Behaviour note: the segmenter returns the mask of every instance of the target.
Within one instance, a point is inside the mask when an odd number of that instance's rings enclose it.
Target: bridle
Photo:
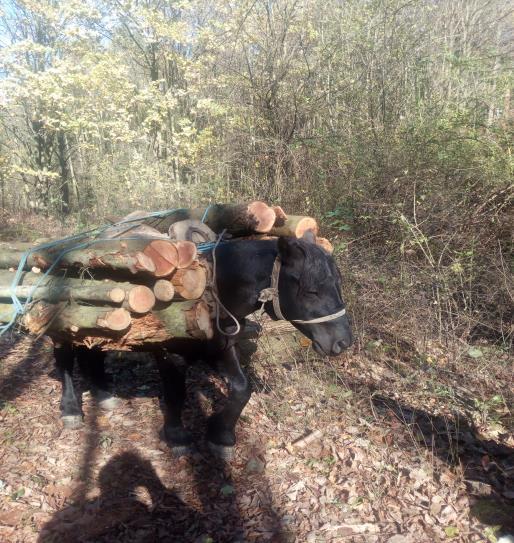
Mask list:
[[[314,324],[326,322],[334,320],[346,314],[346,309],[343,308],[336,312],[329,315],[307,320],[295,319],[289,319],[285,318],[280,308],[279,291],[279,278],[281,266],[281,260],[280,255],[277,255],[273,267],[271,277],[271,286],[260,291],[258,299],[262,304],[263,309],[266,302],[272,301],[274,312],[278,320],[287,320],[290,322],[300,324]]]

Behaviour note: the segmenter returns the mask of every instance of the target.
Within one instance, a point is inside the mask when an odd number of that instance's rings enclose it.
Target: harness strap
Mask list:
[[[346,314],[346,309],[343,308],[332,314],[308,320],[296,319],[286,319],[282,313],[280,308],[279,291],[278,287],[279,283],[279,278],[281,266],[281,260],[279,255],[276,256],[273,267],[271,277],[271,287],[262,290],[259,294],[259,301],[263,302],[263,307],[266,302],[272,301],[273,307],[276,317],[280,320],[288,320],[291,322],[301,324],[313,324],[326,322],[334,320]]]

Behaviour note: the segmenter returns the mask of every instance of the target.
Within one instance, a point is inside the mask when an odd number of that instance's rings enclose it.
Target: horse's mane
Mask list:
[[[300,290],[311,290],[316,288],[319,284],[321,278],[333,277],[339,284],[341,280],[341,276],[332,256],[328,254],[325,250],[316,244],[301,240],[300,243],[301,250],[305,253],[305,257],[300,278]]]

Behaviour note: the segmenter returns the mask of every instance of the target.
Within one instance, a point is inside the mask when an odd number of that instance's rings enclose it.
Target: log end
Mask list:
[[[136,260],[135,267],[136,271],[140,270],[141,271],[146,271],[150,273],[154,273],[156,269],[156,266],[152,258],[143,252],[138,252],[134,255]]]
[[[189,267],[195,260],[197,256],[197,250],[196,246],[193,242],[189,241],[178,241],[174,243],[178,254],[178,259],[177,268],[181,269]]]
[[[206,287],[207,279],[207,274],[205,268],[201,266],[198,266],[185,269],[178,270],[172,278],[172,281],[176,291],[179,296],[187,300],[199,299],[202,295]]]
[[[146,313],[154,307],[156,299],[154,294],[152,290],[148,287],[143,285],[139,285],[134,287],[129,291],[128,298],[128,305],[131,311],[141,314]]]
[[[179,254],[177,248],[172,242],[165,240],[153,240],[144,250],[144,254],[152,260],[155,266],[154,275],[157,277],[165,277],[171,274],[176,268],[179,261]]]
[[[326,251],[330,254],[332,254],[334,250],[334,248],[332,244],[328,239],[321,237],[316,237],[316,244],[323,248]]]
[[[111,301],[115,303],[120,303],[124,301],[125,297],[125,292],[122,288],[118,287],[115,287],[109,291],[108,295]]]
[[[98,318],[97,323],[100,327],[107,328],[114,331],[123,331],[129,328],[131,322],[131,318],[130,314],[126,309],[122,308],[118,308],[113,310]]]
[[[164,279],[159,279],[155,284],[153,288],[153,292],[156,299],[162,302],[168,302],[172,300],[175,293],[175,289],[171,281]]]
[[[261,201],[254,201],[249,204],[247,210],[251,219],[254,223],[253,228],[256,233],[268,233],[274,225],[276,218],[276,214],[273,208],[270,207],[265,203]]]
[[[314,218],[310,217],[302,217],[298,222],[295,229],[295,234],[297,238],[302,238],[305,233],[310,230],[316,236],[318,232],[318,226],[317,222]]]

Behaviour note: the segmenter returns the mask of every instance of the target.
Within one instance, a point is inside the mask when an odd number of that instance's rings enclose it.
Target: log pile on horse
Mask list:
[[[212,205],[206,208],[148,214],[135,212],[107,228],[43,245],[23,252],[24,246],[0,247],[0,322],[12,323],[14,314],[21,314],[19,324],[31,333],[50,336],[54,341],[56,362],[63,384],[61,411],[65,427],[78,427],[82,420],[81,402],[74,389],[72,375],[75,358],[91,383],[92,394],[103,408],[111,408],[115,404],[105,376],[104,361],[106,351],[141,350],[154,352],[162,379],[164,403],[164,435],[176,453],[183,453],[191,447],[191,434],[182,426],[181,413],[185,392],[183,361],[211,360],[227,381],[230,393],[225,408],[210,418],[207,438],[212,449],[225,456],[235,443],[234,427],[250,395],[250,385],[239,365],[236,343],[248,316],[260,308],[276,320],[287,320],[312,341],[313,347],[318,353],[333,356],[339,354],[351,344],[351,333],[340,288],[340,274],[330,253],[330,242],[317,237],[317,222],[309,217],[288,215],[279,207],[270,207],[261,201],[245,205]]]

